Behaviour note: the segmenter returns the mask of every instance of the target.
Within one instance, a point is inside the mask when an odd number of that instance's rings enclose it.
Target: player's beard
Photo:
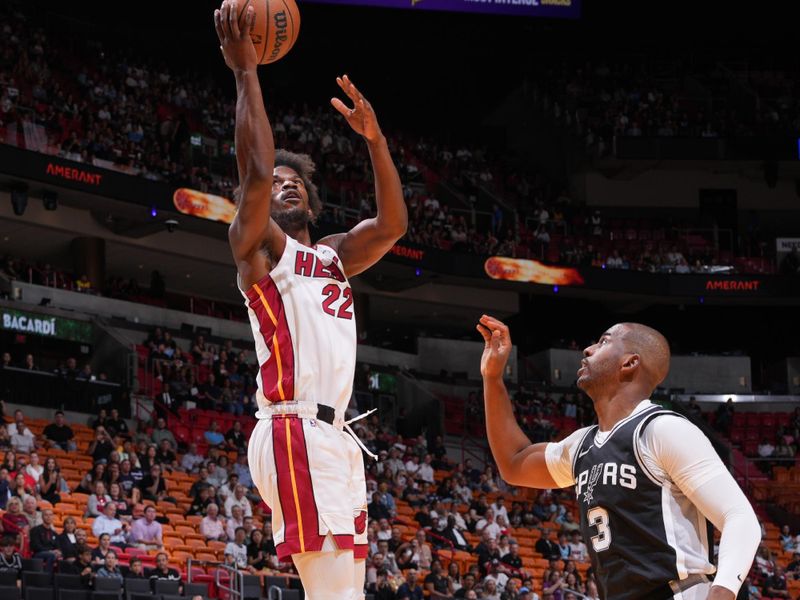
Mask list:
[[[305,229],[310,221],[308,212],[305,208],[297,206],[281,211],[272,213],[272,218],[285,233],[295,233]]]

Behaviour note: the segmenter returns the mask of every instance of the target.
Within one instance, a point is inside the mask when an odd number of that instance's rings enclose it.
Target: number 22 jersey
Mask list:
[[[356,330],[352,291],[337,253],[330,247],[323,245],[308,247],[287,236],[285,249],[278,263],[269,274],[243,292],[253,333],[259,367],[257,400],[259,408],[282,401],[312,402],[333,407],[338,416],[343,416],[351,397],[356,357]]]

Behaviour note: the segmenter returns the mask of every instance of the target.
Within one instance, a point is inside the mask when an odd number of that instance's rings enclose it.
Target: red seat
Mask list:
[[[758,453],[758,442],[754,441],[747,441],[744,446],[743,452],[747,456],[756,456]]]
[[[776,419],[774,413],[761,413],[760,423],[762,430],[765,428],[775,428],[776,424]]]
[[[791,417],[788,412],[782,412],[776,414],[776,423],[778,427],[785,427],[789,425]]]
[[[734,413],[732,421],[732,428],[740,428],[746,426],[746,413]]]
[[[753,441],[757,441],[756,442],[760,441],[759,430],[754,428],[749,428],[745,430],[745,442]]]
[[[753,412],[747,412],[746,422],[748,427],[758,427],[760,423],[760,414]]]

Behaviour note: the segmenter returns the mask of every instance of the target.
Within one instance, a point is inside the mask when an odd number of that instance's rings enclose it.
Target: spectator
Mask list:
[[[563,560],[569,560],[571,553],[571,549],[567,540],[567,537],[565,533],[561,532],[558,537],[558,544],[560,555]]]
[[[447,518],[447,525],[441,535],[452,543],[456,549],[464,551],[472,551],[472,547],[467,541],[461,530],[457,525],[455,516],[451,514]]]
[[[239,478],[239,482],[248,489],[252,488],[254,485],[248,463],[247,451],[239,451],[236,462],[232,468],[232,474],[235,473]]]
[[[75,491],[92,495],[95,491],[96,482],[105,482],[105,475],[106,465],[103,463],[96,463],[91,471],[87,473],[84,476]]]
[[[138,486],[141,492],[142,498],[153,502],[158,502],[165,501],[174,502],[174,499],[168,496],[166,490],[166,485],[162,476],[161,468],[157,463],[150,468],[149,474],[142,479]]]
[[[228,476],[227,472],[218,465],[216,461],[212,460],[209,460],[207,466],[207,481],[217,489],[221,488],[226,483]]]
[[[87,505],[87,516],[92,517],[99,517],[104,511],[105,505],[111,501],[110,497],[106,492],[105,482],[101,481],[97,481],[94,484],[94,493],[90,495]]]
[[[156,461],[171,472],[178,469],[177,457],[168,439],[162,439],[156,454]]]
[[[12,497],[7,501],[6,511],[3,515],[0,524],[3,532],[7,535],[18,537],[29,531],[29,521],[22,511],[22,503],[20,499],[16,497]]]
[[[767,577],[764,583],[763,595],[773,598],[791,598],[784,573],[783,569],[780,565],[776,565],[773,574]]]
[[[449,598],[448,582],[446,577],[442,575],[442,568],[440,560],[434,560],[431,565],[431,571],[425,578],[424,582],[425,588],[429,593],[429,598]]]
[[[237,420],[233,422],[233,427],[225,434],[225,442],[228,448],[228,449],[237,451],[242,450],[246,450],[247,444],[247,439],[242,430],[241,422]]]
[[[238,505],[233,505],[231,508],[231,516],[226,521],[225,531],[228,540],[234,540],[236,529],[244,526],[244,519],[242,507]]]
[[[208,506],[213,503],[209,493],[213,487],[206,483],[205,487],[198,488],[197,494],[193,499],[190,507],[187,512],[187,516],[196,515],[205,516]]]
[[[107,533],[103,533],[98,536],[98,546],[91,553],[92,563],[95,567],[101,565],[105,564],[105,559],[111,550],[111,536]]]
[[[588,557],[588,550],[586,544],[582,541],[580,531],[573,531],[571,535],[571,540],[569,544],[570,548],[570,559],[574,561],[583,562],[587,561]]]
[[[129,528],[128,524],[121,521],[116,515],[117,508],[115,502],[107,502],[103,509],[103,513],[95,519],[92,527],[92,531],[95,537],[99,538],[104,534],[109,534],[111,543],[124,549],[126,547],[129,534]]]
[[[522,568],[522,560],[519,554],[519,544],[513,541],[509,546],[509,552],[502,556],[501,561],[504,565],[511,567],[518,575],[521,572]]]
[[[557,544],[550,539],[550,535],[551,533],[549,528],[543,528],[541,538],[535,543],[535,551],[541,554],[545,559],[557,559],[561,558],[561,553]]]
[[[106,422],[105,427],[111,436],[115,437],[117,436],[128,437],[130,432],[126,421],[120,417],[118,408],[112,408],[110,417]]]
[[[28,495],[23,501],[23,509],[22,513],[28,521],[29,527],[32,528],[42,524],[42,515],[38,508],[36,498],[32,495]]]
[[[162,526],[156,519],[156,510],[154,506],[150,505],[145,507],[144,516],[134,521],[131,530],[131,535],[130,540],[132,545],[144,550],[163,550],[162,531]]]
[[[208,540],[227,541],[227,536],[224,527],[224,520],[219,515],[219,507],[212,503],[207,508],[207,513],[201,522],[199,530],[202,535]]]
[[[91,423],[91,429],[96,430],[100,427],[105,427],[108,420],[108,416],[107,412],[105,408],[101,408],[98,414],[98,418],[93,420]]]
[[[791,552],[795,549],[797,542],[796,537],[792,535],[790,530],[789,525],[783,525],[780,536],[780,541],[784,552]]]
[[[421,480],[428,483],[434,483],[434,471],[432,465],[432,457],[430,454],[426,454],[423,460],[423,463],[419,465],[416,476],[416,479]]]
[[[95,430],[95,436],[88,448],[88,452],[92,457],[95,463],[107,464],[109,457],[114,450],[114,446],[112,440],[104,426],[98,426]]]
[[[12,497],[12,491],[8,477],[8,470],[4,467],[0,467],[0,509],[5,510],[7,505],[8,500]]]
[[[123,581],[123,577],[118,565],[118,558],[116,552],[110,549],[106,555],[104,564],[97,570],[96,577],[99,578],[110,578],[118,580],[121,584]]]
[[[225,500],[229,497],[233,497],[235,492],[236,487],[239,485],[238,480],[238,475],[234,473],[229,475],[228,480],[224,485],[218,488],[217,493],[220,499]]]
[[[24,471],[33,481],[38,482],[41,475],[45,468],[40,463],[40,457],[36,451],[31,451],[29,455],[29,462]]]
[[[198,448],[196,443],[190,443],[187,451],[183,456],[181,460],[181,469],[188,473],[196,473],[205,459],[198,453]]]
[[[497,539],[503,531],[495,520],[494,511],[491,509],[487,509],[484,518],[478,521],[475,528],[476,533],[482,533],[485,529],[493,539]]]
[[[30,535],[30,547],[33,557],[42,559],[44,561],[46,570],[52,573],[55,562],[61,558],[61,552],[58,545],[57,534],[53,526],[53,511],[50,509],[45,509],[42,513],[42,524],[31,528]]]
[[[48,447],[58,447],[65,451],[75,451],[76,447],[73,430],[66,424],[63,411],[57,411],[55,414],[55,421],[45,427],[43,434]]]
[[[22,568],[22,558],[15,548],[16,544],[14,536],[5,533],[2,538],[2,554],[0,554],[0,572],[5,573],[11,572],[16,574],[18,579],[21,578]]]
[[[73,562],[62,562],[59,566],[62,573],[79,575],[81,579],[81,583],[84,588],[89,589],[93,583],[94,573],[92,562],[92,550],[86,544],[79,544],[76,549],[77,559]]]
[[[205,432],[204,437],[209,446],[214,447],[221,448],[224,446],[225,440],[224,436],[218,431],[218,426],[216,421],[211,421],[210,429]]]
[[[111,503],[115,504],[117,511],[117,515],[120,517],[127,517],[131,515],[131,510],[127,501],[118,482],[116,481],[110,484],[109,495]]]
[[[414,569],[408,569],[405,574],[405,580],[398,588],[396,596],[397,600],[423,600],[424,596],[424,592],[421,586],[417,583],[418,577],[418,572]]]
[[[78,543],[78,537],[76,534],[76,522],[73,516],[69,516],[64,519],[62,533],[56,536],[57,545],[63,561],[72,562],[77,559],[77,552],[76,548]]]
[[[152,432],[151,437],[152,443],[159,447],[163,439],[167,439],[170,443],[172,448],[177,448],[177,442],[172,432],[167,427],[165,419],[163,417],[159,417],[156,422],[156,426]]]
[[[170,414],[174,416],[178,416],[178,409],[182,403],[179,395],[172,388],[169,382],[165,382],[162,387],[162,391],[157,397],[157,402],[155,406],[157,417],[166,419]]]
[[[555,522],[561,525],[562,531],[566,532],[570,534],[575,531],[579,530],[580,524],[575,521],[570,511],[566,511],[561,515],[555,518]]]
[[[228,497],[225,501],[224,507],[226,516],[230,516],[231,512],[230,511],[232,506],[237,505],[242,508],[244,516],[252,516],[253,513],[251,505],[245,494],[245,488],[241,485],[237,485],[233,495]]]
[[[228,542],[223,553],[227,556],[232,556],[237,569],[249,571],[247,556],[247,548],[245,544],[246,533],[243,527],[236,527],[233,541]]]
[[[16,411],[15,416],[16,422],[10,426],[10,439],[12,448],[17,452],[24,453],[28,453],[35,449],[35,437],[28,427],[23,423],[21,411]]]
[[[39,480],[39,491],[41,499],[49,502],[54,505],[61,501],[60,492],[64,483],[60,473],[60,469],[53,457],[48,457],[45,462],[44,468]]]
[[[149,577],[145,574],[143,564],[139,557],[134,556],[130,559],[128,572],[125,577],[125,579],[144,580],[146,579],[149,580]]]
[[[164,552],[159,552],[156,557],[156,567],[150,571],[149,578],[153,591],[155,590],[155,582],[159,580],[176,581],[181,581],[180,572],[168,566],[168,555]]]

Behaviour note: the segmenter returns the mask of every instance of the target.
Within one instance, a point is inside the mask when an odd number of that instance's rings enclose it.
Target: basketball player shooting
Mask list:
[[[489,443],[502,477],[512,485],[544,489],[575,486],[581,525],[603,600],[733,600],[750,568],[761,537],[760,527],[750,504],[701,431],[682,416],[649,402],[649,396],[668,374],[670,353],[667,341],[658,331],[637,323],[616,324],[585,350],[576,385],[592,399],[600,425],[580,429],[559,443],[532,444],[517,424],[502,376],[512,345],[507,325],[485,314],[477,327],[486,342],[481,362]],[[722,532],[717,568],[710,562],[713,542],[708,520]],[[717,572],[712,584],[708,577]]]
[[[360,446],[343,417],[351,396],[356,356],[356,332],[352,292],[348,280],[374,264],[406,233],[407,215],[399,176],[371,105],[345,75],[336,82],[353,104],[352,108],[333,98],[332,105],[367,143],[374,173],[377,216],[360,222],[347,233],[329,236],[312,245],[308,226],[322,208],[312,177],[315,168],[309,156],[276,150],[256,71],[257,57],[248,34],[255,19],[250,5],[238,21],[237,3],[225,1],[213,16],[225,62],[235,74],[237,93],[235,139],[240,185],[237,213],[229,229],[229,241],[238,271],[239,286],[245,296],[259,363],[257,423],[249,443],[249,462],[253,477],[265,502],[271,507],[276,550],[280,560],[293,559],[309,600],[362,599],[367,548],[366,521],[367,511],[364,469]]]

